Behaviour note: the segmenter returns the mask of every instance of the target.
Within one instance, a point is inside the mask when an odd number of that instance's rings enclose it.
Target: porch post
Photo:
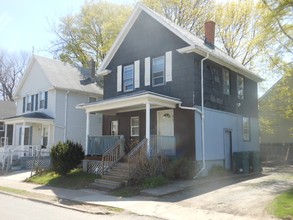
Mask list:
[[[85,150],[85,155],[89,154],[88,153],[88,140],[89,136],[90,122],[90,113],[88,112],[86,112],[86,135]]]
[[[13,127],[13,132],[12,136],[13,134],[12,139],[12,145],[15,146],[15,142],[16,134],[15,136],[16,132],[16,125],[14,122]]]
[[[22,127],[21,140],[21,146],[24,146],[25,130],[25,123],[24,121]]]
[[[4,146],[8,145],[7,136],[7,125],[4,121],[5,125],[4,123]]]
[[[50,141],[51,137],[50,139],[51,133],[51,124],[49,124],[48,127],[48,135],[47,146],[49,149],[50,145],[50,143],[51,139]]]
[[[151,156],[150,143],[150,104],[148,101],[146,104],[146,131],[147,147],[147,152],[149,158]]]

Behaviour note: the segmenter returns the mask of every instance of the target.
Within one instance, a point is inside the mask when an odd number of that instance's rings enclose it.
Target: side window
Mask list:
[[[250,123],[249,118],[245,117],[243,117],[243,140],[245,141],[249,141],[250,139]]]
[[[123,68],[123,90],[124,92],[133,91],[134,87],[134,73],[133,64],[125,66]]]
[[[96,102],[97,101],[95,97],[89,97],[89,102],[91,103],[92,102]]]
[[[137,116],[135,117],[131,117],[130,126],[131,124],[131,137],[139,136],[139,117]]]
[[[160,56],[152,59],[152,85],[153,87],[157,86],[164,85],[165,81],[165,60],[164,56]]]
[[[227,95],[230,95],[230,73],[228,69],[223,68],[223,93]]]
[[[244,79],[243,77],[238,75],[237,78],[237,90],[238,98],[240,99],[244,99]]]
[[[4,122],[0,122],[0,131],[4,131]]]

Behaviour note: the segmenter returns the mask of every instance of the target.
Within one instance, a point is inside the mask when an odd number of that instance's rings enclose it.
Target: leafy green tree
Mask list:
[[[203,27],[204,23],[209,17],[209,11],[212,5],[211,0],[142,0],[142,3],[161,14],[178,25],[182,27],[199,36],[203,36]]]
[[[51,44],[49,51],[55,55],[55,57],[65,62],[81,65],[84,67],[88,67],[90,59],[97,61],[97,67],[105,56],[129,15],[131,11],[130,7],[126,5],[121,5],[104,1],[95,2],[91,1],[84,4],[79,13],[66,15],[60,19],[58,24],[51,25],[51,31],[55,34],[56,38]]]
[[[242,63],[244,65],[250,67],[252,62],[259,52],[263,50],[263,45],[258,39],[260,14],[258,8],[258,4],[253,0],[246,0],[242,1],[228,1],[224,3],[218,3],[215,7],[213,11],[215,19],[216,25],[216,39],[219,47],[227,53],[228,55]]]

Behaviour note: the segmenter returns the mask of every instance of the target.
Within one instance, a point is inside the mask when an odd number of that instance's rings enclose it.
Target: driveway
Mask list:
[[[287,190],[291,187],[293,187],[293,166],[285,168],[264,168],[263,175],[250,179],[245,178],[233,179],[228,179],[224,181],[211,182],[211,183],[196,187],[178,194],[163,197],[162,200],[176,203],[180,206],[210,211],[230,214],[236,216],[248,217],[258,219],[275,219],[267,213],[266,206],[273,200],[275,196]]]

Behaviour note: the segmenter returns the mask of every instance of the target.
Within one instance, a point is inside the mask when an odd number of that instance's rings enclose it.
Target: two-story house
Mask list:
[[[80,143],[85,147],[86,127],[86,114],[82,111],[75,108],[76,105],[82,102],[90,102],[99,100],[102,96],[102,89],[94,83],[84,85],[84,80],[88,79],[91,74],[90,70],[72,66],[72,65],[55,60],[33,55],[30,60],[23,76],[17,88],[14,98],[17,105],[16,116],[5,119],[5,125],[13,125],[13,136],[10,145],[5,146],[7,150],[12,149],[19,151],[21,155],[26,156],[32,155],[33,151],[42,147],[49,151],[52,145],[69,140]],[[94,122],[91,127],[91,133],[95,135],[101,134],[102,128],[102,116],[97,114],[92,114],[89,119]]]
[[[259,151],[259,142],[257,85],[262,79],[220,50],[214,46],[214,22],[206,22],[206,39],[202,39],[183,29],[159,14],[141,4],[137,4],[132,14],[121,31],[96,73],[104,78],[104,100],[91,103],[80,104],[78,108],[85,109],[87,115],[94,113],[103,113],[103,135],[124,135],[126,146],[132,147],[132,142],[147,140],[147,151],[150,156],[156,153],[175,156],[185,156],[195,161],[202,162],[206,169],[213,165],[219,165],[231,170],[233,152],[246,151]],[[93,125],[91,121],[87,120],[88,126]]]

